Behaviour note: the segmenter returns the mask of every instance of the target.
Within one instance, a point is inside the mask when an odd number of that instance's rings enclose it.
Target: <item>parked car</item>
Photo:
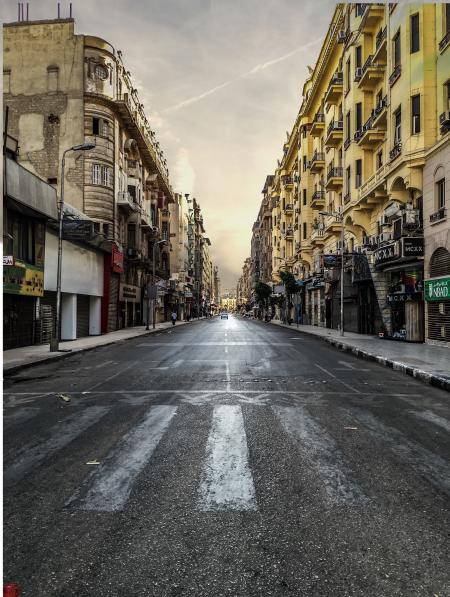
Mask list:
[[[228,312],[224,311],[222,311],[220,315],[221,319],[228,319]]]

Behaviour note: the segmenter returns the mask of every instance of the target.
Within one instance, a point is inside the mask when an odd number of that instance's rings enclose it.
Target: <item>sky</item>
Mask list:
[[[201,205],[207,234],[211,240],[212,260],[218,265],[222,290],[234,289],[245,259],[250,253],[251,230],[260,205],[262,188],[267,174],[273,174],[285,140],[300,106],[302,85],[307,75],[307,65],[314,66],[335,5],[329,0],[129,0],[72,0],[76,33],[94,35],[104,38],[121,51],[148,118],[157,135],[168,162],[171,183],[176,192],[187,193],[197,198]],[[29,5],[29,20],[56,18],[57,2],[53,0],[30,0]],[[8,0],[4,5],[4,21],[12,21],[17,19],[17,0]],[[61,0],[61,17],[69,16],[69,1]]]

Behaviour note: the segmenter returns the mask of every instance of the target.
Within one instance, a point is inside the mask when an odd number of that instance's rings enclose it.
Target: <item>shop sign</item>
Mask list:
[[[423,257],[424,253],[424,241],[423,237],[404,237],[401,239],[402,245],[402,257]]]
[[[29,264],[15,259],[14,264],[3,268],[3,290],[5,293],[29,296],[43,296],[44,292],[44,268]]]
[[[141,301],[141,289],[137,286],[125,284],[120,284],[119,295],[119,300],[124,301],[138,303]]]
[[[450,300],[450,277],[442,277],[438,278],[433,278],[425,281],[425,301],[435,301]]]
[[[118,273],[123,273],[123,252],[119,249],[117,245],[113,243],[112,245],[111,268],[113,272]]]
[[[377,249],[374,253],[374,264],[376,265],[393,259],[399,257],[399,249],[398,242],[393,242]]]
[[[193,293],[189,291],[185,291],[184,295],[186,298],[190,298],[193,297]]]
[[[89,220],[77,220],[63,219],[63,238],[67,240],[84,241],[92,239],[93,235],[93,223]]]
[[[392,293],[387,295],[387,299],[389,303],[399,303],[414,300],[423,300],[422,293],[420,292],[416,292],[411,294],[409,293]]]
[[[13,266],[14,264],[14,257],[12,256],[5,256],[4,254],[3,259],[3,266]]]

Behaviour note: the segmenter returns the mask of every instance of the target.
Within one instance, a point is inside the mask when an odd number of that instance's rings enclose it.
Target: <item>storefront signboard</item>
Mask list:
[[[450,277],[440,277],[429,279],[424,281],[425,283],[425,301],[435,301],[450,300]]]
[[[63,219],[63,238],[67,240],[77,240],[84,241],[92,239],[94,235],[93,226],[93,222],[89,220],[77,220]]]
[[[5,266],[3,270],[3,292],[10,294],[14,294],[26,296],[43,296],[44,292],[44,268],[29,264],[15,259],[12,265]]]
[[[140,303],[141,299],[141,289],[137,286],[126,284],[120,284],[119,295],[119,300],[122,301],[132,302],[136,303]]]
[[[113,272],[118,273],[123,273],[123,253],[114,242],[112,245],[111,268]]]
[[[402,257],[423,257],[424,253],[424,241],[423,237],[404,237],[401,239],[402,245]]]
[[[381,247],[374,252],[374,264],[377,265],[395,258],[399,257],[399,247],[398,242],[392,242]]]
[[[3,266],[13,266],[14,264],[14,257],[11,255],[4,255],[3,258]]]

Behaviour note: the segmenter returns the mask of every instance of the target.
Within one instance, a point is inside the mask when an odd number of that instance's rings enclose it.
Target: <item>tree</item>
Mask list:
[[[284,285],[286,290],[286,294],[285,315],[286,321],[291,322],[289,316],[289,311],[292,305],[291,300],[291,296],[298,292],[298,288],[297,283],[293,274],[289,272],[285,271],[280,271],[279,274],[281,280]]]
[[[263,309],[263,317],[266,309],[270,306],[270,298],[272,294],[272,287],[267,284],[262,282],[258,282],[254,288],[254,292],[255,298],[259,306],[259,307]]]

